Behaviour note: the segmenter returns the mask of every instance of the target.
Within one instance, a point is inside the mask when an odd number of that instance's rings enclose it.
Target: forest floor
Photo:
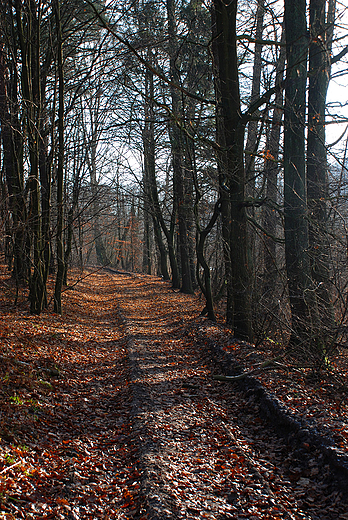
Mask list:
[[[274,345],[259,347],[236,343],[228,330],[199,316],[203,304],[197,297],[174,293],[168,284],[150,276],[90,272],[74,286],[73,276],[63,298],[63,316],[44,311],[39,317],[29,315],[25,291],[19,291],[17,306],[13,306],[16,290],[5,268],[1,267],[0,279],[0,519],[138,519],[249,519],[269,519],[348,520],[348,504],[332,470],[318,446],[295,442],[292,437],[282,437],[259,417],[259,406],[254,396],[243,392],[238,385],[214,380],[212,375],[220,373],[207,346],[218,345],[244,363],[247,370],[254,369],[261,360],[279,354]],[[338,450],[346,451],[348,431],[346,382],[347,372],[346,351],[338,351],[329,374],[313,379],[306,370],[284,368],[287,358],[282,361],[282,368],[254,373],[261,383],[301,417],[315,421],[319,429],[332,434]]]

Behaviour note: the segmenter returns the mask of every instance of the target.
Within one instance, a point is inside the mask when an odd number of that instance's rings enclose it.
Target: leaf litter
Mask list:
[[[11,307],[13,289],[3,268],[2,275],[0,319],[1,368],[0,403],[0,518],[66,519],[144,519],[149,518],[210,519],[345,519],[348,507],[320,453],[310,446],[296,445],[277,435],[259,419],[257,404],[233,385],[213,381],[212,376],[217,370],[204,343],[213,340],[227,347],[231,341],[228,330],[198,317],[201,304],[197,298],[173,292],[169,285],[153,277],[140,275],[128,276],[93,273],[64,294],[64,315],[60,316],[47,312],[37,317],[29,316],[23,294],[16,309]],[[284,386],[282,372],[265,381],[271,387]],[[309,398],[304,390],[298,400]]]

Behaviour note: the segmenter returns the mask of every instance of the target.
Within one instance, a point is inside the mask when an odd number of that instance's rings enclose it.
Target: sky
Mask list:
[[[348,132],[348,53],[344,58],[332,67],[332,78],[329,85],[327,98],[328,106],[328,112],[333,116],[337,115],[341,122],[332,124],[333,117],[328,117],[329,123],[326,129],[327,142],[329,145],[335,142],[344,132],[344,135],[340,142],[335,146],[335,149],[342,148]],[[337,27],[335,37],[337,41],[334,46],[333,51],[333,56],[337,55],[344,47],[348,45],[348,6],[346,2],[337,2],[338,11],[337,20]]]

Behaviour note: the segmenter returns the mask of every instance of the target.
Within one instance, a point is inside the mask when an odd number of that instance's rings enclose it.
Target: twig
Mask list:
[[[23,462],[25,463],[25,461],[21,460],[15,463],[10,466],[7,467],[1,471],[0,470],[0,474],[3,474],[16,466],[17,466]]]
[[[91,276],[106,268],[110,263],[109,263],[105,266],[96,267],[96,269],[89,272],[86,275],[82,276],[79,278],[73,283],[68,285],[64,288],[62,292],[64,292],[72,289],[82,281],[90,276]]]
[[[90,276],[97,273],[105,268],[107,266],[103,266],[96,268],[96,270],[89,272],[85,275],[80,277],[73,283],[68,285],[62,289],[62,293],[67,292],[65,291],[71,290],[82,281]],[[49,307],[53,300],[53,299],[53,295],[49,300],[48,305]]]
[[[275,364],[276,361],[284,357],[284,354],[283,354],[269,360],[267,360],[261,364],[261,365],[254,369],[235,376],[232,376],[214,375],[213,378],[215,380],[232,382],[237,381],[243,379],[243,378],[258,372]]]
[[[18,360],[14,358],[10,358],[0,355],[0,360],[16,364],[17,365],[22,365],[33,368],[34,369],[43,371],[52,376],[56,376],[61,375],[59,370],[57,369],[47,368],[39,366],[35,367],[30,363]]]
[[[0,360],[3,361],[26,366],[31,366],[31,364],[23,361],[18,360],[14,358],[10,358],[0,355]]]

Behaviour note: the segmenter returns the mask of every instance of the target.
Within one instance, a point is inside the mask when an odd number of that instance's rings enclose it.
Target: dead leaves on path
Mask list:
[[[212,381],[210,361],[198,351],[196,328],[202,328],[207,339],[234,351],[253,368],[251,352],[233,344],[227,330],[197,318],[201,305],[195,298],[172,292],[169,285],[147,276],[112,277],[98,273],[84,280],[71,291],[64,293],[64,316],[45,313],[38,317],[29,316],[25,299],[14,310],[11,306],[11,287],[0,283],[1,301],[5,303],[0,310],[0,437],[0,519],[143,519],[148,518],[143,485],[145,462],[152,468],[153,493],[174,518],[192,519],[261,518],[268,519],[287,518],[324,520],[323,512],[331,506],[327,518],[345,518],[340,494],[318,479],[319,473],[327,471],[305,448],[297,457],[275,436],[265,437],[264,428],[247,399],[234,397],[229,386]],[[328,391],[308,392],[290,375],[274,372],[266,376],[264,383],[300,410],[303,405],[314,416],[316,406],[324,418],[342,420],[343,402],[334,410],[332,403],[338,403]],[[139,418],[134,416],[134,374],[128,358],[130,339],[142,357],[142,369],[135,382],[146,392]],[[150,454],[141,450],[145,441],[150,441],[155,448]],[[330,412],[325,415],[323,403],[330,396]],[[126,318],[127,328],[119,315],[118,305]],[[3,270],[2,279],[7,280],[8,276]]]
[[[143,451],[144,466],[150,468],[151,492],[150,500],[161,503],[161,510],[168,519],[187,519],[202,518],[223,519],[230,518],[267,519],[288,518],[295,519],[322,518],[332,500],[332,496],[325,469],[319,453],[312,454],[307,448],[301,448],[299,453],[263,425],[258,416],[258,407],[232,387],[213,382],[211,370],[215,369],[209,358],[209,350],[204,348],[204,343],[215,342],[226,346],[231,339],[224,328],[197,319],[197,303],[193,298],[178,294],[170,297],[170,288],[155,281],[144,288],[142,277],[137,277],[124,286],[120,279],[118,293],[123,314],[128,318],[128,331],[131,341],[130,350],[137,368],[137,380],[142,386],[142,403],[138,420],[141,438],[149,442],[149,449]],[[336,520],[345,507],[339,505],[324,518]],[[319,468],[323,478],[318,480]]]

